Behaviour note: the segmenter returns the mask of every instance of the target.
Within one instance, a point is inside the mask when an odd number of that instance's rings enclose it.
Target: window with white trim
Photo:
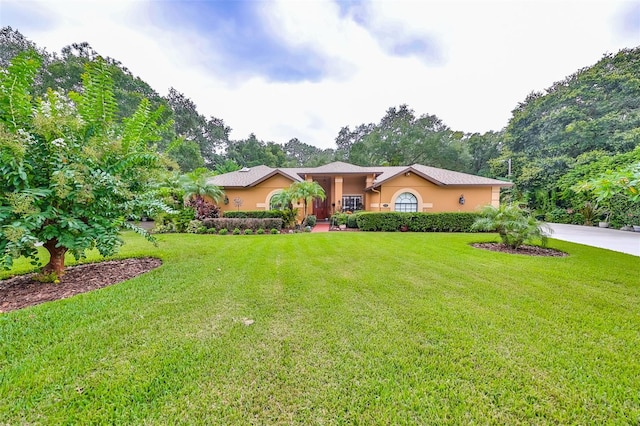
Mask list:
[[[345,211],[355,211],[363,209],[362,200],[362,195],[343,195],[342,200],[342,209]]]
[[[405,192],[396,197],[395,203],[394,210],[398,212],[418,212],[418,202],[416,196],[409,192]]]

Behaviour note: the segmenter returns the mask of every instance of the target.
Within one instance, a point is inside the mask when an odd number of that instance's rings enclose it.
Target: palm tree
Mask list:
[[[292,195],[290,189],[285,189],[273,195],[270,201],[272,205],[277,206],[277,209],[282,210],[288,209],[293,210],[293,202],[295,199]]]
[[[218,203],[224,196],[224,192],[222,188],[216,185],[209,183],[207,179],[211,176],[211,172],[205,168],[197,168],[191,172],[181,176],[180,181],[185,194],[185,201],[194,198],[197,200],[204,200],[205,196],[209,197]]]
[[[296,182],[292,184],[289,189],[292,199],[298,200],[302,198],[304,205],[304,213],[305,217],[303,223],[306,221],[307,213],[307,205],[314,199],[318,198],[324,201],[326,197],[325,192],[321,185],[316,182],[302,181],[304,182]]]
[[[504,244],[511,248],[516,249],[523,244],[540,238],[543,245],[546,245],[547,237],[553,231],[544,222],[540,222],[530,215],[528,211],[515,203],[509,204],[503,204],[498,207],[487,205],[480,211],[483,217],[478,218],[472,226],[472,230],[489,231],[496,231],[500,236]]]

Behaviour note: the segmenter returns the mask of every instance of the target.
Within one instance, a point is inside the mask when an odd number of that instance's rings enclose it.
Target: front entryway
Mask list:
[[[328,209],[327,205],[328,201],[327,199],[323,200],[319,199],[315,199],[313,203],[313,213],[316,217],[319,220],[323,220],[328,219]]]

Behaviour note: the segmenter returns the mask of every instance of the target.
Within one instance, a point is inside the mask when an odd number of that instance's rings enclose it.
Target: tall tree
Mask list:
[[[390,107],[378,124],[359,125],[353,132],[347,127],[342,128],[336,140],[338,147],[336,156],[352,163],[365,166],[374,165],[405,165],[418,163],[461,171],[468,171],[471,159],[463,140],[464,134],[460,132],[452,132],[438,117],[431,115],[423,115],[417,118],[414,112],[406,104],[399,107]]]
[[[231,129],[225,125],[223,120],[213,117],[207,119],[198,112],[195,103],[184,95],[171,87],[167,99],[173,113],[175,134],[189,142],[194,142],[198,145],[202,157],[207,165],[212,168],[219,159],[219,151],[222,151],[229,142],[228,138]]]
[[[41,272],[59,277],[64,273],[64,256],[68,250],[77,258],[82,258],[87,249],[97,248],[102,255],[113,254],[122,243],[118,232],[124,227],[131,227],[150,238],[146,231],[127,224],[126,218],[141,211],[166,208],[163,204],[145,195],[144,184],[160,164],[160,158],[149,145],[160,137],[162,126],[158,123],[159,111],[152,109],[148,101],[141,102],[135,113],[123,121],[116,120],[116,107],[109,65],[100,58],[88,64],[83,80],[82,93],[72,93],[73,102],[63,93],[49,90],[44,98],[33,103],[33,83],[41,59],[33,50],[18,54],[0,76],[0,260],[5,267],[10,267],[14,259],[22,255],[37,260],[36,242],[42,241],[51,258]]]

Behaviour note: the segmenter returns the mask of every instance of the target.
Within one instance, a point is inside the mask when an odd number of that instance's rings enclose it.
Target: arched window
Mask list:
[[[395,201],[395,205],[394,210],[398,212],[418,212],[418,202],[416,196],[408,192],[404,192],[397,197]]]
[[[269,210],[279,210],[283,208],[279,202],[278,204],[278,197],[281,191],[275,193],[270,197],[269,204]]]

